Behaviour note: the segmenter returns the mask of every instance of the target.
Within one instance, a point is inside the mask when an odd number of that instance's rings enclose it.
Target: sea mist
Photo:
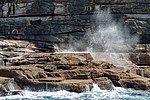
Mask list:
[[[138,37],[135,35],[130,34],[130,30],[124,25],[123,25],[121,20],[117,21],[113,19],[110,9],[102,10],[99,9],[99,7],[97,7],[95,13],[92,17],[92,20],[91,18],[92,24],[91,29],[88,29],[87,33],[85,37],[86,38],[88,38],[89,46],[88,45],[87,50],[91,50],[93,52],[106,52],[117,53],[128,52],[132,50],[135,43],[136,44],[138,41]]]
[[[90,52],[95,59],[95,60],[100,61],[107,61],[112,63],[117,66],[124,66],[133,65],[133,63],[129,60],[129,56],[127,53],[131,52],[133,49],[135,44],[137,44],[139,40],[137,35],[131,34],[130,35],[130,30],[128,29],[126,25],[123,24],[123,20],[119,19],[118,21],[115,19],[113,17],[111,13],[110,9],[101,10],[99,6],[97,6],[96,5],[94,14],[91,17],[91,26],[87,31],[83,38],[79,40],[80,39],[72,38],[72,36],[69,40],[69,43],[67,48],[66,49],[56,48],[60,51],[78,52],[79,51]]]

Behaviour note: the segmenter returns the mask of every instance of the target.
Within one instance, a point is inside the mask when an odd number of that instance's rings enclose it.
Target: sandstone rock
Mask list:
[[[42,82],[60,82],[64,81],[64,79],[60,77],[50,77],[46,78],[40,78],[39,81]]]
[[[130,79],[134,78],[136,74],[132,75],[128,72],[126,72],[123,70],[118,70],[117,68],[115,69],[107,70],[109,69],[106,70],[105,68],[104,72],[104,76],[107,77],[109,78],[107,79],[111,79],[112,83],[116,86],[120,86],[119,80],[122,79]],[[136,77],[137,77],[137,76],[136,75]]]
[[[112,90],[113,89],[112,85],[112,81],[106,77],[102,77],[98,78],[94,78],[93,80],[97,85],[98,83],[99,88],[103,90]]]
[[[143,69],[143,73],[144,77],[150,78],[150,66],[138,66],[138,68]]]
[[[87,65],[89,61],[92,61],[93,59],[90,54],[91,53],[74,53],[76,54],[70,53],[58,53],[54,54],[54,56],[59,58],[56,58],[60,60],[57,61],[53,63],[56,65],[67,65],[76,66],[80,66]]]
[[[116,13],[115,18],[126,17],[124,22],[127,24],[132,31],[130,31],[134,34],[141,34],[143,35],[139,35],[143,38],[140,40],[145,42],[143,43],[148,43],[150,38],[149,37],[149,18],[144,15],[141,14],[145,14],[149,13],[149,7],[147,4],[150,2],[147,0],[146,1],[140,0],[106,0],[98,1],[100,0],[91,1],[93,0],[76,1],[72,0],[70,1],[66,0],[60,1],[51,0],[45,1],[35,1],[37,0],[33,1],[34,2],[28,1],[25,3],[21,1],[16,1],[17,6],[15,10],[15,14],[9,16],[17,16],[20,18],[9,18],[8,20],[6,17],[4,21],[2,18],[0,27],[1,27],[0,33],[6,34],[1,36],[2,38],[15,39],[21,39],[31,41],[39,47],[40,47],[39,44],[44,41],[43,45],[44,44],[50,44],[50,41],[56,44],[62,42],[60,43],[66,42],[67,38],[63,34],[73,33],[74,34],[79,36],[79,37],[84,35],[86,30],[91,27],[91,24],[90,19],[94,12],[97,5],[98,5],[102,6],[100,8],[104,9],[109,7],[112,11],[112,13]],[[1,8],[1,12],[4,12],[2,15],[6,16],[8,12],[8,7],[5,7],[7,1],[6,0],[3,6],[3,11]],[[39,48],[39,50],[46,51],[52,47],[50,47],[46,49],[45,48],[49,46],[47,45],[42,48]],[[42,19],[41,23],[37,23],[38,19]],[[31,17],[36,15],[41,17]],[[56,36],[57,35],[55,34],[59,34],[62,36]],[[12,35],[8,34],[10,33],[14,35]],[[18,33],[17,35],[13,33]],[[37,34],[38,35],[33,35],[33,34]],[[55,40],[56,41],[51,41],[51,40]],[[52,35],[56,35],[54,36],[50,36]],[[140,14],[142,15],[137,15]],[[21,17],[24,16],[23,18]],[[81,35],[78,34],[80,33]],[[75,35],[70,35],[73,36]],[[58,39],[53,39],[56,38]],[[62,40],[64,41],[59,41]]]
[[[131,55],[130,53],[130,58],[132,62],[138,65],[150,65],[150,54],[148,53],[132,53]]]
[[[137,78],[133,79],[122,79],[118,82],[120,83],[122,87],[129,88],[133,88],[137,90],[146,90],[150,89],[150,80],[145,78]]]
[[[113,89],[112,84],[112,83],[116,86],[121,86],[125,87],[124,84],[129,84],[124,82],[127,82],[121,80],[134,81],[130,83],[133,83],[138,80],[135,79],[141,79],[141,77],[137,75],[136,70],[136,68],[125,68],[120,68],[116,67],[113,65],[106,62],[94,62],[92,57],[88,54],[76,53],[77,54],[63,53],[31,53],[33,54],[29,54],[22,56],[25,57],[19,60],[22,61],[25,59],[30,62],[28,63],[29,65],[16,66],[12,67],[4,67],[0,69],[0,76],[9,77],[14,78],[17,83],[22,87],[27,86],[32,88],[33,86],[33,90],[37,90],[35,88],[41,89],[45,89],[45,85],[49,83],[49,89],[59,90],[61,86],[61,89],[65,89],[69,91],[78,92],[82,92],[86,90],[86,86],[85,84],[89,85],[91,89],[91,84],[96,83],[101,89],[105,89],[109,90]],[[148,71],[149,70],[145,70],[145,77],[149,76]],[[143,88],[150,88],[144,84],[148,84],[146,80],[146,83],[143,83],[145,87]],[[35,64],[32,64],[31,61],[34,61]],[[138,89],[133,85],[132,87],[136,89]],[[39,62],[41,63],[42,62],[44,64],[38,64]],[[141,83],[136,83],[141,86]],[[135,74],[130,74],[133,72]],[[84,63],[85,64],[80,64],[80,63]]]
[[[74,69],[70,66],[72,65],[59,65],[58,64],[57,69],[68,70]]]
[[[58,67],[54,65],[45,65],[47,66],[43,68],[45,72],[46,71],[49,72],[53,72],[58,70]]]
[[[90,79],[88,80],[65,80],[61,82],[45,82],[47,83],[43,82],[41,84],[41,82],[35,85],[33,86],[35,87],[30,87],[31,89],[37,91],[37,89],[40,90],[45,90],[46,92],[45,87],[47,87],[47,90],[52,91],[66,90],[71,92],[75,92],[79,93],[83,92],[87,90],[87,86],[88,84],[91,90],[93,81]]]
[[[20,88],[14,80],[13,78],[0,77],[0,96],[3,96],[7,94],[7,92],[14,90],[20,90]]]
[[[107,69],[111,69],[116,67],[114,65],[107,62],[102,62],[104,61],[100,62],[96,63],[98,64],[94,63],[94,65],[95,65],[99,68]]]
[[[92,86],[92,82],[89,81],[91,80],[84,80],[82,81],[70,83],[68,82],[70,84],[63,84],[61,85],[63,88],[64,89],[71,92],[77,92],[78,93],[85,92],[87,89],[86,85],[89,85],[90,89]],[[85,83],[85,81],[86,81],[86,82]],[[89,82],[90,82],[90,83],[89,84]]]
[[[31,85],[35,83],[33,82],[37,79],[42,78],[46,78],[47,76],[42,69],[30,67],[29,69],[29,67],[27,68],[23,67],[25,68],[21,67],[19,68],[17,67],[9,67],[5,68],[0,68],[0,76],[14,78],[17,83],[20,83],[18,84],[22,86],[27,85],[28,85],[32,84]]]
[[[104,72],[104,76],[107,77],[112,80],[112,81],[115,86],[119,86],[118,80],[119,81],[120,80],[120,76],[119,73],[117,73],[111,70],[104,70],[107,72]]]
[[[91,79],[90,75],[88,74],[78,74],[74,76],[73,75],[72,79]]]
[[[150,45],[148,44],[137,44],[134,50],[133,51],[133,52],[138,53],[149,53],[150,51]]]
[[[144,54],[139,56],[141,66],[142,65],[150,65],[150,54],[148,53]]]
[[[100,70],[94,69],[76,69],[74,70],[66,71],[58,73],[61,75],[59,76],[62,76],[67,79],[74,79],[75,77],[77,78],[79,77],[76,77],[81,75],[83,79],[84,76],[85,79],[94,77],[98,77],[103,76],[103,71],[99,69]]]
[[[3,0],[4,2],[0,10],[1,14],[1,18],[6,16],[12,18],[4,18],[0,19],[0,56],[0,60],[7,59],[9,64],[4,68],[0,68],[0,76],[4,76],[14,78],[17,83],[21,86],[31,86],[37,87],[43,84],[43,89],[49,81],[50,83],[49,87],[60,90],[60,88],[75,92],[83,92],[86,88],[85,84],[90,85],[95,82],[103,89],[112,89],[111,85],[111,81],[116,86],[120,86],[138,89],[145,89],[149,88],[149,83],[148,79],[145,79],[135,75],[137,69],[135,68],[127,70],[114,67],[119,64],[122,67],[136,67],[136,65],[134,64],[146,66],[150,65],[149,53],[150,49],[149,45],[150,41],[149,29],[150,25],[150,18],[146,15],[150,13],[149,0],[81,0],[54,0],[42,1],[32,0],[34,1],[26,0],[15,0],[16,5],[14,11],[7,11],[10,9],[6,6],[8,1],[9,0]],[[85,34],[87,29],[91,28],[93,22],[91,22],[91,17],[98,6],[100,6],[100,9],[105,9],[109,7],[111,11],[114,15],[115,20],[121,21],[128,26],[131,31],[131,36],[137,34],[140,39],[139,46],[136,46],[133,53],[130,58],[135,64],[131,63],[132,62],[121,59],[125,57],[128,58],[128,56],[120,55],[116,57],[122,58],[113,61],[114,66],[110,63],[100,61],[98,62],[93,61],[91,54],[82,52],[77,54],[69,53],[71,54],[65,53],[60,54],[56,53],[38,53],[41,52],[54,52],[55,50],[53,44],[61,45],[59,47],[68,46],[71,40],[75,40],[73,44],[77,44],[75,50],[80,51],[85,50],[85,48],[88,43],[83,43],[80,48],[76,42],[82,40]],[[149,68],[144,68],[144,76],[149,78]],[[107,62],[108,60],[107,56],[113,54],[109,54],[101,56],[98,56],[98,60],[105,57]],[[114,46],[121,49],[118,50],[120,52],[124,50],[118,46]],[[9,67],[7,66],[17,65],[17,67]],[[31,64],[37,64],[36,67]],[[25,66],[18,67],[21,65],[27,65]],[[41,83],[39,82],[46,82],[46,83]]]
[[[131,72],[120,70],[120,72],[118,69],[118,71],[115,69],[111,69],[113,70],[105,70],[104,74],[105,78],[107,76],[112,81],[114,85],[119,86],[121,86],[125,88],[131,88],[144,90],[149,89],[150,85],[149,78],[146,78],[136,75],[138,73],[131,74],[133,73],[130,73],[134,70],[132,69]],[[146,67],[145,68],[146,70]]]

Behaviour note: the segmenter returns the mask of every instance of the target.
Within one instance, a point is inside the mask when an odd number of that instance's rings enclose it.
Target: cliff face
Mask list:
[[[107,88],[111,89],[111,82],[117,86],[120,86],[139,89],[147,89],[150,87],[149,76],[150,54],[150,11],[150,0],[81,0],[15,0],[1,0],[0,3],[0,65],[5,65],[10,67],[6,68],[0,68],[1,73],[0,76],[14,78],[17,83],[21,86],[28,85],[32,83],[35,86],[39,86],[40,82],[45,88],[45,82],[50,82],[49,87],[54,88],[60,85],[65,86],[65,88],[70,88],[70,91],[75,91],[80,92],[84,90],[86,84],[99,83],[102,88],[104,84]],[[126,71],[120,71],[121,68],[111,69],[115,67],[111,64],[104,62],[95,62],[87,61],[87,55],[83,56],[82,52],[80,57],[76,54],[47,53],[44,52],[54,51],[54,46],[56,43],[59,47],[63,44],[64,47],[69,47],[69,42],[74,42],[73,40],[79,41],[84,39],[84,36],[88,33],[87,30],[92,28],[97,25],[93,26],[94,21],[92,19],[93,15],[97,8],[102,10],[106,9],[110,9],[111,13],[114,18],[115,22],[119,22],[130,29],[130,35],[138,35],[140,38],[139,44],[135,44],[135,49],[129,55],[133,63],[128,63],[129,67],[134,67]],[[138,65],[145,66],[141,68],[146,70],[144,73],[146,78],[141,77],[137,76],[135,71],[140,69],[133,68],[137,65],[132,64],[134,63]],[[97,55],[98,59],[112,54],[102,53],[99,55]],[[84,46],[76,50],[85,50]],[[121,59],[125,56],[117,54]],[[134,75],[129,72],[134,70]],[[85,41],[85,46],[89,42]],[[115,62],[120,62],[115,59]],[[126,64],[122,66],[127,67]],[[76,88],[72,88],[73,85]],[[134,87],[129,87],[132,85]],[[73,90],[77,88],[78,86],[77,90]],[[44,53],[41,53],[42,50]],[[73,79],[73,81],[69,80]]]
[[[11,40],[18,40],[29,41],[30,47],[32,49],[35,51],[35,47],[37,47],[36,50],[45,51],[54,51],[54,43],[61,47],[62,43],[64,47],[69,47],[69,43],[79,41],[84,39],[84,35],[88,33],[87,29],[92,29],[94,21],[92,19],[94,12],[95,14],[95,10],[99,5],[99,9],[107,9],[109,8],[116,22],[119,21],[125,26],[127,26],[130,30],[131,35],[135,34],[139,36],[140,40],[139,44],[135,48],[134,52],[139,53],[139,52],[146,53],[150,52],[149,47],[150,49],[150,33],[149,35],[150,27],[150,0],[82,0],[82,2],[79,0],[16,0],[12,1],[6,0],[0,1],[0,10],[1,14],[0,23],[0,39]],[[85,39],[85,43],[79,48],[77,48],[77,51],[84,50],[84,45],[89,44]],[[1,42],[1,47],[3,51],[7,51],[4,45],[4,41]],[[136,53],[135,56],[132,58],[133,62],[138,62],[138,58]],[[16,42],[19,43],[15,45],[19,46],[17,45],[21,43]],[[11,41],[6,41],[9,43]]]
[[[19,39],[26,40],[34,42],[39,42],[39,41],[43,42],[52,43],[62,43],[66,42],[67,43],[69,38],[71,37],[76,38],[80,38],[77,36],[82,36],[86,34],[86,30],[91,27],[91,16],[95,10],[95,6],[99,5],[101,9],[110,8],[116,19],[123,19],[123,21],[131,30],[131,34],[138,34],[140,37],[140,43],[148,44],[150,43],[149,39],[150,39],[149,33],[150,21],[149,13],[150,15],[150,1],[148,0],[83,0],[82,2],[79,0],[44,0],[14,0],[13,2],[7,1],[1,1],[1,7],[0,11],[1,13],[1,17],[7,17],[5,18],[0,19],[0,28],[1,28],[0,32],[2,37],[4,38],[4,37],[8,39]]]

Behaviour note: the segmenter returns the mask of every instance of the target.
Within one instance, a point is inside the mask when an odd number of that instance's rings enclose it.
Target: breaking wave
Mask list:
[[[101,90],[98,86],[97,84],[93,84],[93,87],[90,91],[86,91],[82,93],[79,93],[69,92],[65,90],[61,90],[56,92],[50,92],[46,91],[38,92],[26,91],[26,90],[21,92],[23,93],[20,95],[8,96],[4,97],[0,97],[0,100],[150,100],[150,91],[134,90],[130,89],[126,89],[118,87],[114,87],[114,90]]]

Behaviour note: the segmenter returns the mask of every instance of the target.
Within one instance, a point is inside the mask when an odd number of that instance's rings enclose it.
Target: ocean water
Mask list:
[[[78,93],[70,92],[63,90],[55,92],[41,91],[43,92],[35,92],[24,90],[26,91],[22,91],[22,96],[21,94],[19,95],[10,96],[0,97],[0,100],[150,100],[150,91],[135,90],[131,89],[126,89],[118,87],[114,87],[114,90],[101,90],[96,84],[92,85],[94,86],[92,90],[88,90],[82,93]]]

